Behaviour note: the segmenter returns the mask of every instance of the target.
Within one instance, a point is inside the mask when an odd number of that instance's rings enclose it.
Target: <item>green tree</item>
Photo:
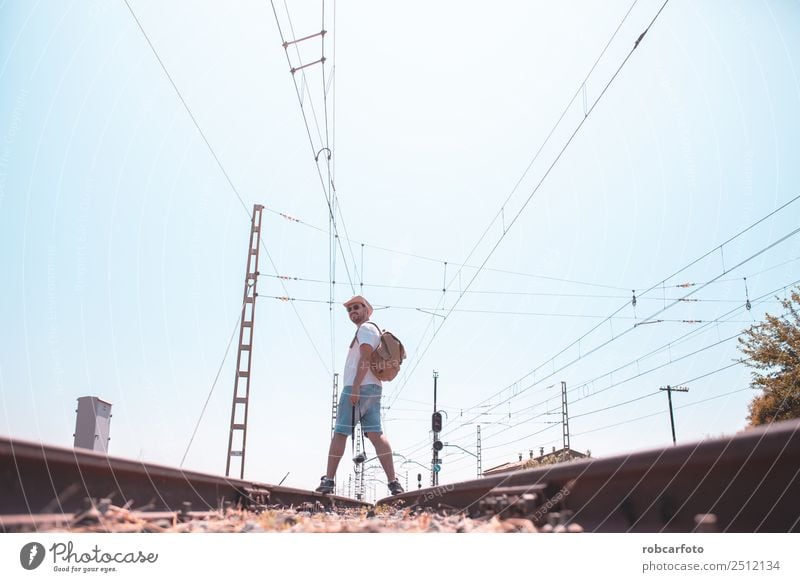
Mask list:
[[[779,316],[767,314],[764,322],[751,326],[739,340],[739,349],[748,357],[742,362],[753,369],[751,387],[763,391],[750,402],[748,419],[751,427],[785,419],[800,418],[800,296],[799,287],[791,293],[790,299],[780,300],[786,312]]]

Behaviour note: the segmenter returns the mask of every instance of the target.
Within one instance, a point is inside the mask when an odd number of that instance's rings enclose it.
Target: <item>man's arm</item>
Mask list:
[[[371,356],[374,349],[371,345],[364,343],[359,345],[360,357],[355,378],[353,384],[351,394],[351,401],[354,406],[358,402],[360,393],[360,387],[363,380],[370,368],[371,362]]]

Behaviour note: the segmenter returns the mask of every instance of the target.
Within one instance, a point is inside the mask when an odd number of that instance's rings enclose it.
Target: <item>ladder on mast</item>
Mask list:
[[[252,363],[252,352],[254,325],[255,302],[257,294],[258,265],[263,205],[255,204],[253,208],[242,309],[236,370],[234,378],[234,386],[226,470],[226,476],[230,476],[232,458],[240,458],[239,479],[244,477],[248,409]]]

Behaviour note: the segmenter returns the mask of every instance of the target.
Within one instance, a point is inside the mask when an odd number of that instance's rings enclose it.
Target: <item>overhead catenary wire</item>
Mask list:
[[[628,299],[627,295],[611,294],[569,293],[557,292],[529,291],[495,290],[477,290],[472,289],[463,291],[464,294],[477,295],[523,296],[567,298],[608,299]],[[408,285],[372,283],[367,284],[361,283],[361,287],[396,290],[442,293],[442,289],[430,287]],[[302,282],[321,284],[330,284],[327,280],[294,276],[273,274],[265,274],[266,277]],[[692,298],[688,299],[667,297],[669,301],[675,300],[689,302],[730,303],[739,303],[740,299],[702,298]],[[800,259],[798,257],[781,263],[763,271],[747,275],[751,279],[766,271]],[[644,300],[657,301],[664,301],[663,297],[645,297]],[[461,293],[461,291],[447,288],[446,293]],[[727,279],[728,283],[739,279]],[[336,281],[335,285],[347,285]],[[425,308],[429,310],[436,310],[437,308]]]
[[[539,312],[508,311],[481,309],[454,309],[452,312],[503,315],[547,317],[568,318],[582,318],[595,319],[606,318],[607,316],[599,314],[567,313]],[[286,302],[297,302],[329,305],[331,302],[327,300],[259,294],[260,298],[268,298]],[[410,310],[429,314],[436,311],[442,311],[446,308],[419,307],[375,304],[374,310],[387,309]],[[659,323],[676,323],[695,324],[708,323],[708,320],[696,319],[659,319]],[[632,316],[619,315],[614,318],[620,320],[637,320]],[[748,319],[730,323],[749,323]]]
[[[355,293],[355,283],[348,260],[343,247],[341,238],[338,233],[338,227],[336,223],[336,214],[330,188],[331,180],[329,179],[327,185],[318,162],[318,151],[315,147],[308,120],[297,83],[293,73],[292,80],[298,100],[312,156],[315,162],[315,166],[327,207],[329,219],[334,229],[335,240],[339,249],[347,277],[353,293]],[[292,63],[288,53],[287,42],[273,0],[269,0],[271,5],[276,24],[284,49],[289,67],[293,69]],[[353,258],[352,268],[358,278],[356,262]],[[352,256],[352,247],[350,251]]]
[[[718,369],[711,372],[705,373],[701,375],[694,378],[677,383],[682,385],[687,384],[706,377],[728,369],[743,363],[747,361],[750,358],[745,358],[743,359],[738,359],[731,364],[722,367]],[[643,375],[651,372],[657,369],[664,367],[664,365],[660,366],[656,366],[656,367],[636,375],[637,376],[630,377],[609,386],[604,389],[591,394],[588,397],[594,396],[599,393],[616,386],[623,384]],[[731,337],[720,341],[715,343],[710,346],[706,346],[702,348],[691,353],[666,363],[665,365],[669,365],[694,354],[699,353],[704,350],[734,338],[740,336],[745,332],[741,332],[741,333]],[[641,398],[637,398],[635,399],[616,404],[609,407],[588,412],[588,413],[576,415],[573,415],[572,418],[576,418],[589,415],[605,410],[618,407],[630,403],[643,399]],[[756,299],[756,301],[760,301],[764,299],[762,298],[768,296],[783,289],[791,287],[797,284],[800,280],[797,280],[784,286],[773,290],[767,293]],[[485,435],[484,439],[491,438],[491,437],[506,431],[505,430],[501,430],[497,432],[486,436]],[[513,426],[520,426],[526,423],[525,419],[522,420]],[[540,413],[534,416],[533,418],[539,417],[548,413],[547,412],[543,413]],[[733,311],[737,311],[743,308],[743,306],[741,306]],[[738,392],[749,389],[745,388],[740,390],[735,391],[733,392]],[[622,423],[617,423],[611,426],[616,426],[620,424],[625,424],[624,422]],[[649,415],[639,418],[646,418],[654,415]],[[576,436],[587,433],[578,433],[573,436]],[[546,400],[539,403],[539,405],[546,403]],[[407,454],[414,454],[415,451],[413,451]],[[729,314],[724,314],[723,317],[730,314],[731,312],[727,313]],[[537,431],[536,435],[537,434],[544,431]],[[579,386],[575,388],[572,390],[577,390]],[[583,399],[579,399],[574,402],[576,402]],[[704,402],[705,400],[697,402]],[[689,333],[695,333],[694,331]],[[492,424],[491,422],[486,424]],[[465,437],[462,437],[462,441]],[[589,432],[594,432],[592,431],[586,431]],[[495,448],[493,447],[487,447],[490,448]],[[710,398],[709,400],[714,398]]]
[[[628,424],[656,416],[660,416],[664,415],[664,411],[659,411],[647,415],[625,420],[593,429],[576,433],[572,436],[580,436]],[[738,393],[751,390],[749,386],[699,400],[676,406],[673,409],[678,410],[694,406]],[[725,370],[736,365],[736,363],[734,363],[705,374],[701,377],[706,377]],[[687,385],[690,381],[680,382],[681,385]]]
[[[469,289],[494,253],[531,201],[589,117],[639,45],[643,37],[655,22],[669,1],[665,0],[663,4],[617,69],[603,88],[598,96],[553,160],[513,218],[484,259],[479,268],[468,282],[464,289]],[[396,398],[403,390],[419,364],[422,360],[436,337],[443,327],[452,311],[458,304],[463,294],[458,296],[448,312],[443,319],[409,372],[404,375],[404,381],[390,394],[390,399]]]
[[[313,99],[310,94],[310,85],[307,80],[305,68],[300,68],[300,72],[305,87],[309,88],[309,101],[315,126],[321,143],[325,144],[321,151],[328,150],[325,158],[328,170],[328,179],[326,184],[319,169],[317,149],[314,144],[304,106],[302,96],[292,71],[292,77],[312,153],[315,159],[315,165],[329,210],[329,228],[333,228],[333,235],[328,232],[330,248],[335,248],[338,239],[335,208],[337,203],[335,195],[331,196],[331,184],[330,161],[333,154],[328,137],[328,122],[327,101],[325,97],[324,105],[325,139],[323,140]],[[329,317],[330,328],[331,368],[335,367],[335,319],[331,310]],[[273,12],[289,66],[293,68],[289,56],[287,43],[282,31],[275,7],[271,0]],[[322,57],[321,62],[323,73],[323,95],[325,96],[324,66],[325,66],[324,46],[326,32],[324,25],[324,1],[323,4],[321,33]],[[329,275],[331,288],[329,298],[333,301],[333,283],[335,279],[336,260],[334,252],[329,253],[331,266]],[[284,0],[284,5],[292,36],[296,37],[288,6]],[[352,278],[342,249],[342,256],[347,275],[352,287]],[[319,351],[314,343],[314,349],[319,359],[324,361]],[[299,60],[300,56],[298,44],[293,43]],[[333,373],[325,364],[326,371],[329,376]],[[306,328],[305,333],[310,337],[309,333]]]
[[[483,271],[571,284],[605,289],[629,292],[631,286],[620,286],[533,273],[529,273],[512,270],[489,267],[484,267]],[[404,251],[344,237],[348,244],[352,244],[369,249],[373,249],[400,256],[405,256],[423,261],[441,264],[446,261],[450,266],[468,269],[478,269],[478,266],[440,258]],[[265,206],[264,210],[289,222],[301,225],[327,235],[324,229],[301,219],[277,210]],[[708,281],[688,281],[683,283],[664,285],[664,289],[678,289],[702,285]],[[800,259],[800,257],[795,257],[752,274],[747,274],[748,278],[764,273]],[[725,278],[714,281],[714,283],[725,283],[742,280],[738,278]],[[290,277],[294,279],[316,282],[326,282],[311,278]],[[382,285],[371,283],[364,286],[381,288]],[[447,293],[457,293],[461,292],[454,289],[447,289]],[[441,292],[441,288],[432,288],[432,291]],[[464,293],[477,293],[474,291],[468,290]],[[395,288],[403,288],[396,286],[389,286]],[[636,285],[638,289],[643,285]],[[336,284],[346,284],[340,282]]]
[[[718,251],[722,247],[736,239],[798,200],[800,196],[796,196],[787,202],[737,233],[701,256],[687,264],[644,291],[641,296],[661,287],[663,283],[667,281]],[[523,381],[575,346],[582,340],[609,321],[629,305],[627,301],[605,319],[580,336],[558,352],[510,384],[478,403],[483,404]],[[730,269],[721,273],[716,277],[698,286],[692,291],[642,320],[649,321],[684,299],[689,297],[737,268],[755,258],[769,249],[797,233],[798,228],[780,239],[763,248],[756,253]],[[625,330],[578,357],[538,381],[541,382],[569,366],[622,337],[634,329],[633,327]]]
[[[321,13],[322,17],[321,28],[323,32],[321,39],[323,105],[325,129],[325,143],[328,153],[325,159],[328,178],[328,196],[332,197],[334,209],[338,209],[338,198],[333,185],[332,157],[334,159],[335,144],[331,143],[329,127],[328,106],[328,87],[326,80],[325,36],[326,32],[325,21],[325,4],[323,0]],[[335,294],[336,276],[336,262],[335,218],[335,214],[329,220],[328,242],[329,246],[329,298],[331,302],[329,309],[330,342],[331,354],[331,368],[335,370],[336,320],[333,309],[333,302]],[[333,36],[335,39],[335,26]],[[288,6],[286,8],[288,17]]]
[[[500,215],[503,220],[503,233],[498,242],[483,262],[477,269],[473,277],[464,289],[468,289],[477,276],[485,267],[488,260],[491,256],[499,243],[503,239],[526,206],[528,202],[538,188],[541,182],[536,187],[507,229],[505,225],[505,206],[511,198],[521,182],[527,174],[559,125],[564,116],[571,106],[576,96],[573,96],[561,115],[535,154],[527,169],[523,173],[518,182],[515,186],[481,236],[468,255],[464,262],[467,263]],[[433,333],[421,354],[417,350],[413,353],[407,366],[411,366],[410,371],[404,370],[397,387],[395,387],[387,398],[390,402],[389,408],[408,383],[433,342],[443,327],[446,321],[453,312],[449,311],[436,326],[437,318],[432,313],[428,324],[421,334],[420,343],[423,342],[430,329],[433,329]],[[636,3],[636,0],[632,4],[591,68],[581,85],[585,87],[586,82],[611,43],[622,26]],[[445,285],[443,291],[458,279],[460,289],[461,287],[461,274],[464,266],[461,266],[453,277],[450,285]],[[445,306],[447,295],[443,292],[442,296],[437,306]],[[456,300],[451,307],[455,307],[459,303],[463,293],[456,298]],[[556,159],[550,167],[551,170],[562,154],[559,153]],[[571,138],[560,152],[562,153],[571,140]],[[582,89],[580,85],[575,95]],[[588,114],[587,112],[584,117],[584,122]],[[604,89],[598,100],[606,90]],[[549,173],[548,169],[544,177]],[[665,4],[670,0],[665,0]],[[583,120],[578,128],[582,125]]]
[[[613,383],[584,397],[573,401],[578,402],[594,396],[670,365],[703,352],[709,349],[725,343],[742,335],[744,331],[738,333],[704,346],[691,352],[678,357],[672,358],[667,362],[640,372],[623,380]],[[578,391],[585,386],[607,376],[613,377],[614,373],[659,352],[664,351],[666,346],[674,344],[683,338],[678,338],[627,364],[590,380],[575,384],[569,391],[570,393]],[[758,303],[762,302],[764,297],[770,296],[774,293],[790,286],[797,284],[799,280],[784,286],[773,290],[756,299]],[[744,306],[740,306],[721,316],[721,318],[741,310]],[[532,408],[546,403],[549,398],[528,408]],[[696,333],[701,330],[694,330],[681,337]],[[485,438],[491,438],[493,434],[487,434]],[[521,420],[517,425],[524,424],[525,420]],[[496,407],[505,402],[501,402]]]
[[[136,24],[174,90],[179,99],[227,182],[232,191],[240,203],[249,220],[252,222],[252,214],[232,180],[205,134],[165,65],[159,54],[132,8],[129,2],[125,0],[126,5]],[[317,347],[296,307],[293,307],[295,313],[307,338],[318,355],[323,366],[330,375],[326,364],[320,355]],[[270,254],[262,239],[262,247],[265,251],[268,259],[274,270],[279,272]],[[284,290],[288,295],[288,290],[282,280],[281,284]]]
[[[576,437],[621,426],[649,418],[665,415],[663,410],[652,413],[581,432],[572,433],[571,436]],[[675,410],[686,408],[749,390],[749,386],[680,405],[675,406]],[[482,450],[491,450],[510,445],[543,433],[557,427],[559,423],[555,425],[545,427],[530,434],[499,445],[484,446]],[[702,374],[692,379],[674,383],[676,385],[687,385],[726,370],[740,364],[735,362]],[[652,392],[643,397],[617,404],[616,406],[621,406],[661,393],[659,392]],[[498,456],[490,457],[490,461],[506,457],[507,453]],[[463,459],[459,459],[451,463],[451,467],[458,465]],[[545,444],[560,442],[554,440]]]
[[[535,163],[578,96],[585,88],[588,81],[595,69],[627,19],[637,2],[634,0],[596,59],[588,72],[567,104],[518,180],[496,214],[490,222],[473,247],[464,262],[467,263],[494,224],[501,218],[505,221],[505,207],[511,199]],[[451,283],[460,275],[463,265],[459,265],[456,275],[452,278]],[[508,230],[503,223],[503,235]],[[585,113],[585,117],[589,114]]]
[[[690,335],[695,334],[714,323],[718,323],[721,319],[744,309],[744,305],[740,305],[703,325],[701,329],[693,330],[676,339],[671,340],[660,347],[616,369],[601,375],[593,379],[576,384],[569,392],[574,392],[586,385],[614,373],[663,350],[668,346],[673,345]],[[460,423],[451,430],[450,434],[471,424],[475,424],[481,417],[509,401],[520,396],[540,383],[540,381],[536,381],[531,384],[518,390],[510,396],[469,419]],[[616,386],[623,384],[651,372],[701,352],[709,348],[739,336],[740,334],[735,335],[675,359],[671,359],[671,361],[611,385],[592,394],[594,395]],[[494,436],[523,424],[529,420],[540,417],[547,412],[536,414],[505,428],[492,433],[484,433],[484,440],[490,439]],[[764,299],[780,291],[797,284],[800,280],[796,280],[792,282],[772,290],[754,299],[754,304],[762,303]],[[419,449],[414,447],[425,446],[420,443],[404,449],[404,451],[411,450],[406,454],[414,454]],[[552,398],[547,398],[542,401],[523,410],[534,408],[544,404]],[[483,406],[491,398],[483,401],[475,407],[468,410]],[[494,394],[492,398],[502,392]]]
[[[574,400],[570,402],[579,402],[584,399],[592,397],[614,387],[616,387],[657,370],[702,352],[706,350],[731,340],[743,334],[744,332],[732,336],[706,346],[677,358],[673,359],[666,363],[649,369],[610,385],[600,390],[594,392],[585,397]],[[527,423],[530,419],[540,417],[548,413],[539,413],[525,419],[519,421],[505,429],[497,431],[494,433],[486,434],[485,439],[488,439],[501,433],[516,427]],[[732,367],[743,362],[745,360],[738,360],[732,364],[719,369],[718,372]],[[584,414],[572,415],[572,419],[593,414],[599,410],[595,410]],[[546,399],[536,404],[526,408],[529,409],[544,405],[550,399]],[[765,297],[783,289],[778,288],[762,296]],[[703,378],[708,374],[706,374],[680,384],[685,383]],[[579,385],[570,390],[570,392],[579,390],[581,386]],[[796,281],[782,288],[785,288],[794,285],[800,281]],[[639,399],[635,399],[628,402],[633,402]],[[522,411],[516,411],[515,415]],[[742,309],[740,306],[737,310]],[[625,404],[621,402],[619,405]],[[604,374],[602,377],[609,374]],[[413,451],[408,454],[413,454]],[[631,364],[627,364],[626,367]],[[618,406],[616,405],[610,408]]]

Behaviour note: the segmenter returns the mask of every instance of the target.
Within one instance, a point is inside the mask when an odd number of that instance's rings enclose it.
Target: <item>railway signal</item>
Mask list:
[[[432,416],[432,431],[435,433],[441,432],[443,424],[442,414],[439,412],[434,412]]]
[[[439,434],[442,429],[442,415],[437,408],[437,388],[438,372],[433,370],[434,390],[432,422],[433,442],[433,456],[431,464],[431,485],[434,486],[438,485],[438,472],[440,468],[438,457],[438,453],[441,448],[436,448],[437,443],[441,444],[439,440]]]

